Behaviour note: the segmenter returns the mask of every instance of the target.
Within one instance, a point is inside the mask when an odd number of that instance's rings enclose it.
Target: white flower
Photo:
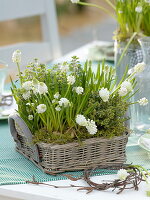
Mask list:
[[[145,63],[143,62],[141,63],[139,63],[134,66],[134,72],[136,73],[140,73],[144,71],[145,67]]]
[[[128,75],[130,75],[134,72],[134,68],[132,68],[128,70]]]
[[[28,115],[28,120],[33,120],[33,115]]]
[[[22,88],[26,90],[31,90],[32,88],[32,81],[27,81],[22,84]]]
[[[53,98],[52,103],[56,103],[57,102],[55,98],[54,100]]]
[[[121,87],[126,88],[128,92],[132,91],[133,87],[132,89],[132,83],[131,85],[130,81],[124,81],[121,85]]]
[[[77,94],[82,94],[84,90],[82,87],[75,87],[75,90]]]
[[[143,9],[142,10],[142,6],[137,6],[135,9],[135,10],[137,13],[141,13]]]
[[[56,112],[57,111],[60,111],[62,109],[60,108],[62,107],[59,106],[55,107]]]
[[[68,84],[73,85],[75,82],[75,76],[70,75],[70,76],[67,77],[67,80]]]
[[[77,3],[81,0],[71,0],[72,3]]]
[[[15,63],[20,63],[21,61],[21,51],[19,50],[17,50],[13,52],[12,57],[12,61]]]
[[[31,105],[33,108],[35,104],[33,103],[31,103]]]
[[[76,123],[81,126],[86,126],[87,125],[87,121],[85,117],[83,115],[79,114],[76,116]]]
[[[94,121],[89,119],[88,119],[86,127],[89,133],[93,135],[96,134],[97,130],[97,127]]]
[[[138,99],[138,103],[142,106],[144,106],[148,104],[148,99],[147,99],[144,97],[142,98],[139,100]]]
[[[125,96],[128,92],[126,88],[125,87],[121,87],[118,92],[119,94],[119,96]]]
[[[44,113],[45,112],[47,108],[45,104],[41,104],[37,106],[37,112],[40,113]]]
[[[25,100],[29,99],[31,94],[30,95],[30,91],[26,91],[28,92],[24,92],[23,95],[22,95]]]
[[[117,174],[119,179],[122,180],[122,181],[126,179],[129,174],[125,169],[120,169]]]
[[[48,91],[47,85],[43,82],[40,82],[38,85],[38,93],[41,94],[46,94]]]
[[[55,99],[58,99],[60,95],[58,91],[54,96]]]
[[[106,102],[109,100],[109,96],[110,94],[107,88],[102,88],[99,92],[99,94],[103,101]]]
[[[27,106],[31,105],[29,104],[31,103],[26,103]]]
[[[66,107],[70,106],[70,103],[68,99],[66,98],[61,98],[59,102],[58,102],[60,106],[62,106]]]

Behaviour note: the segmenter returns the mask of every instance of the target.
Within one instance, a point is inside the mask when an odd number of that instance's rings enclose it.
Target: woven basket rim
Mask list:
[[[125,132],[120,136],[115,136],[112,138],[106,138],[102,137],[90,138],[83,140],[82,143],[83,145],[87,145],[93,143],[99,143],[99,141],[104,142],[104,143],[109,141],[113,141],[113,140],[115,141],[120,140],[124,138],[127,138],[128,137],[130,133],[129,132]],[[76,146],[80,146],[80,144],[77,140],[76,142],[71,142],[64,144],[47,143],[42,142],[38,143],[37,144],[37,145],[45,147],[51,147],[55,148],[59,147],[63,148],[64,147],[69,147],[71,145]]]

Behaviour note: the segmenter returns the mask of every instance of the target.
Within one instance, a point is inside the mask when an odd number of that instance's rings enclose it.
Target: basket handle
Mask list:
[[[21,148],[21,143],[18,138],[18,131],[16,129],[15,123],[16,121],[18,125],[19,123],[19,127],[21,127],[21,135],[23,135],[27,140],[30,145],[31,150],[32,148],[33,154],[32,158],[37,162],[39,162],[39,154],[37,145],[34,145],[32,141],[32,134],[28,127],[24,121],[19,115],[15,113],[16,114],[11,114],[8,119],[8,121],[10,129],[11,134],[14,140],[15,141],[18,148]]]

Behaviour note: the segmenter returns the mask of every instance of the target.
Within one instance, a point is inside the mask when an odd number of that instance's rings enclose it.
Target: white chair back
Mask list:
[[[47,62],[61,56],[60,46],[59,39],[57,23],[57,19],[55,5],[55,0],[0,0],[0,21],[14,20],[15,19],[29,17],[33,16],[40,15],[41,23],[41,28],[42,32],[43,40],[42,42],[29,42],[19,43],[11,45],[3,46],[0,47],[0,59],[8,63],[10,71],[14,70],[14,63],[12,63],[11,57],[14,50],[19,49],[21,50],[23,55],[22,58],[22,66],[26,65],[28,62],[32,61],[33,58],[37,58],[42,62]]]

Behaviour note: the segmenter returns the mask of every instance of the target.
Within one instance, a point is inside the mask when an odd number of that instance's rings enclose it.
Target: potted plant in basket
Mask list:
[[[137,64],[129,75],[127,67],[121,81],[117,85],[117,81],[114,68],[106,65],[105,62],[98,64],[95,73],[92,68],[92,63],[87,61],[83,66],[80,64],[77,57],[73,57],[71,62],[65,62],[61,64],[56,64],[51,68],[47,70],[46,65],[38,63],[38,59],[28,65],[24,73],[20,72],[21,52],[18,50],[14,52],[12,59],[18,66],[20,85],[19,89],[12,81],[12,92],[18,106],[17,113],[10,116],[9,121],[11,133],[16,143],[16,149],[30,159],[46,172],[53,170],[58,172],[68,170],[83,169],[90,166],[100,165],[101,166],[111,166],[124,163],[126,159],[125,154],[125,149],[128,138],[129,132],[126,122],[127,119],[126,114],[128,107],[134,102],[130,102],[130,98],[134,95],[133,90],[136,84],[135,78],[135,74],[143,71],[145,65]],[[148,102],[146,98],[142,98],[137,102],[141,105],[145,106]]]

